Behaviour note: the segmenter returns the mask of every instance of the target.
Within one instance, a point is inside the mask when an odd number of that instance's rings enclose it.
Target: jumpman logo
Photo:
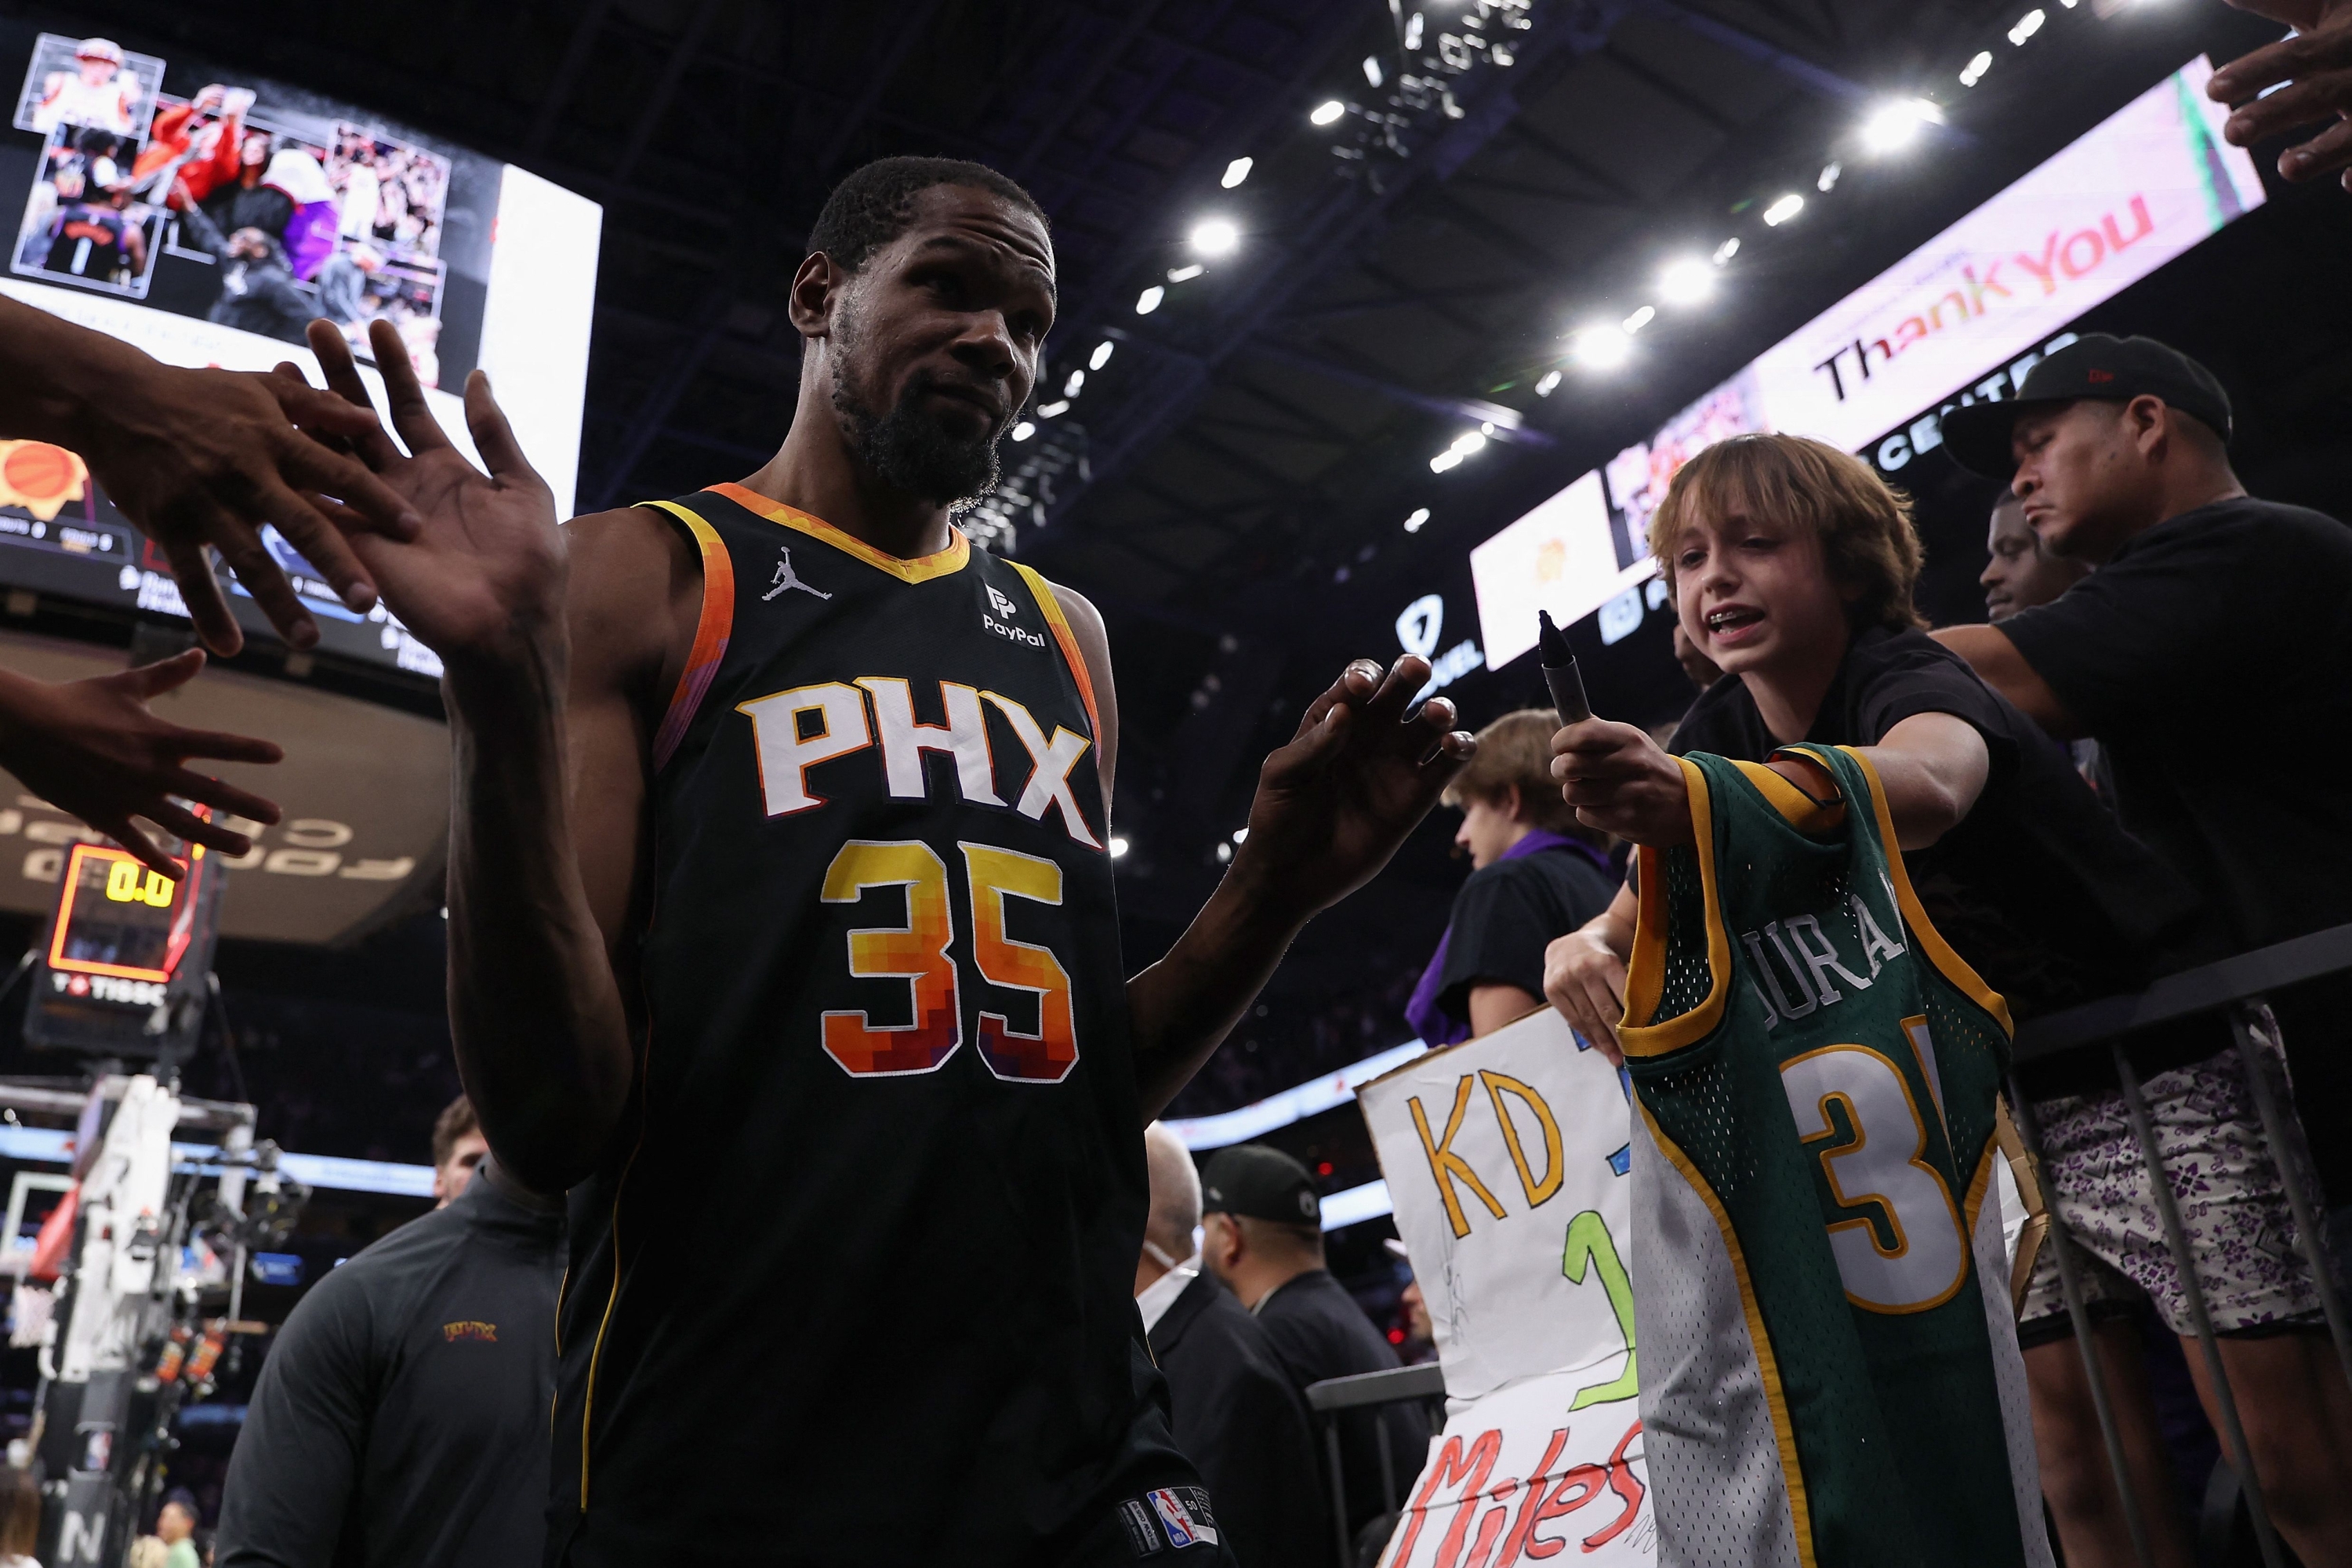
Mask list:
[[[819,590],[799,579],[791,562],[789,547],[780,547],[781,559],[776,567],[771,589],[762,595],[763,602],[772,601],[785,590],[796,590],[807,593],[822,600],[829,600],[833,595],[828,592]]]

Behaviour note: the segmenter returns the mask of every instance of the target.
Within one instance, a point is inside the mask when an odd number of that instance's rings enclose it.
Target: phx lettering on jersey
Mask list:
[[[1037,822],[1054,810],[1071,838],[1088,848],[1102,849],[1071,791],[1070,775],[1092,742],[1056,724],[1050,739],[1026,704],[1004,695],[947,680],[938,682],[944,723],[928,724],[916,720],[911,682],[898,677],[861,676],[849,682],[826,682],[770,694],[737,705],[752,721],[766,812],[771,818],[815,810],[828,803],[809,788],[809,769],[878,745],[880,771],[887,794],[894,798],[925,799],[928,786],[923,753],[935,751],[953,757],[958,791],[963,803],[1003,808],[1009,804],[999,791],[987,710],[995,710],[1022,749],[1030,766],[1009,807]]]

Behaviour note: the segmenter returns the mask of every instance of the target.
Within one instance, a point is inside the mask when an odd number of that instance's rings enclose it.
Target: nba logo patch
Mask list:
[[[1146,1494],[1147,1500],[1157,1516],[1171,1547],[1180,1548],[1198,1543],[1216,1544],[1221,1540],[1208,1504],[1207,1493],[1200,1488],[1159,1489]]]

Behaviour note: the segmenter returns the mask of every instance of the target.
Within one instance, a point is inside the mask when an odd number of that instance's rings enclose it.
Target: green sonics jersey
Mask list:
[[[1842,799],[1818,803],[1770,769],[1700,753],[1683,758],[1695,831],[1692,846],[1641,851],[1638,921],[1622,1040],[1640,1109],[1633,1142],[1634,1268],[1645,1450],[1664,1564],[1843,1568],[2047,1568],[2023,1372],[2014,1333],[1997,1202],[1989,1205],[1999,1088],[2010,1032],[2006,1007],[1938,938],[1910,890],[1875,773],[1853,752],[1807,747],[1837,781]]]

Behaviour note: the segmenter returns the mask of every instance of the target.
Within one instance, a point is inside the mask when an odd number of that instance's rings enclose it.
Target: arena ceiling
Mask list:
[[[770,456],[788,422],[799,361],[782,296],[829,184],[866,157],[913,152],[977,158],[1024,182],[1053,217],[1063,307],[1039,400],[1070,405],[1007,452],[1009,482],[995,509],[1014,552],[1095,597],[1111,623],[1128,731],[1121,774],[1130,943],[1149,957],[1197,904],[1262,753],[1347,654],[1394,652],[1391,622],[1422,581],[1541,496],[1601,461],[2232,26],[2211,0],[2051,0],[2046,38],[2015,49],[2002,37],[2037,0],[915,0],[779,4],[772,0],[417,0],[394,10],[247,0],[235,17],[171,0],[110,0],[56,15],[60,28],[102,20],[129,47],[202,52],[344,98],[532,169],[606,205],[580,495],[583,510],[740,476]],[[1454,879],[1434,828],[1291,970],[1309,990],[1360,988],[1362,972],[1426,952]],[[1565,330],[1651,303],[1662,263],[1738,235],[1743,247],[1714,307],[1660,318],[1643,335],[1641,374],[1536,385],[1562,359]],[[1872,102],[1920,92],[1951,107],[1906,159],[1868,164],[1844,151]],[[1838,195],[1780,231],[1756,221],[1775,192],[1813,193],[1827,162],[1844,161]],[[1192,225],[1213,215],[1235,225],[1239,247],[1181,281]],[[1497,433],[1474,463],[1433,475],[1429,458],[1479,424]],[[1999,65],[1973,89],[1952,76],[1979,48]]]

